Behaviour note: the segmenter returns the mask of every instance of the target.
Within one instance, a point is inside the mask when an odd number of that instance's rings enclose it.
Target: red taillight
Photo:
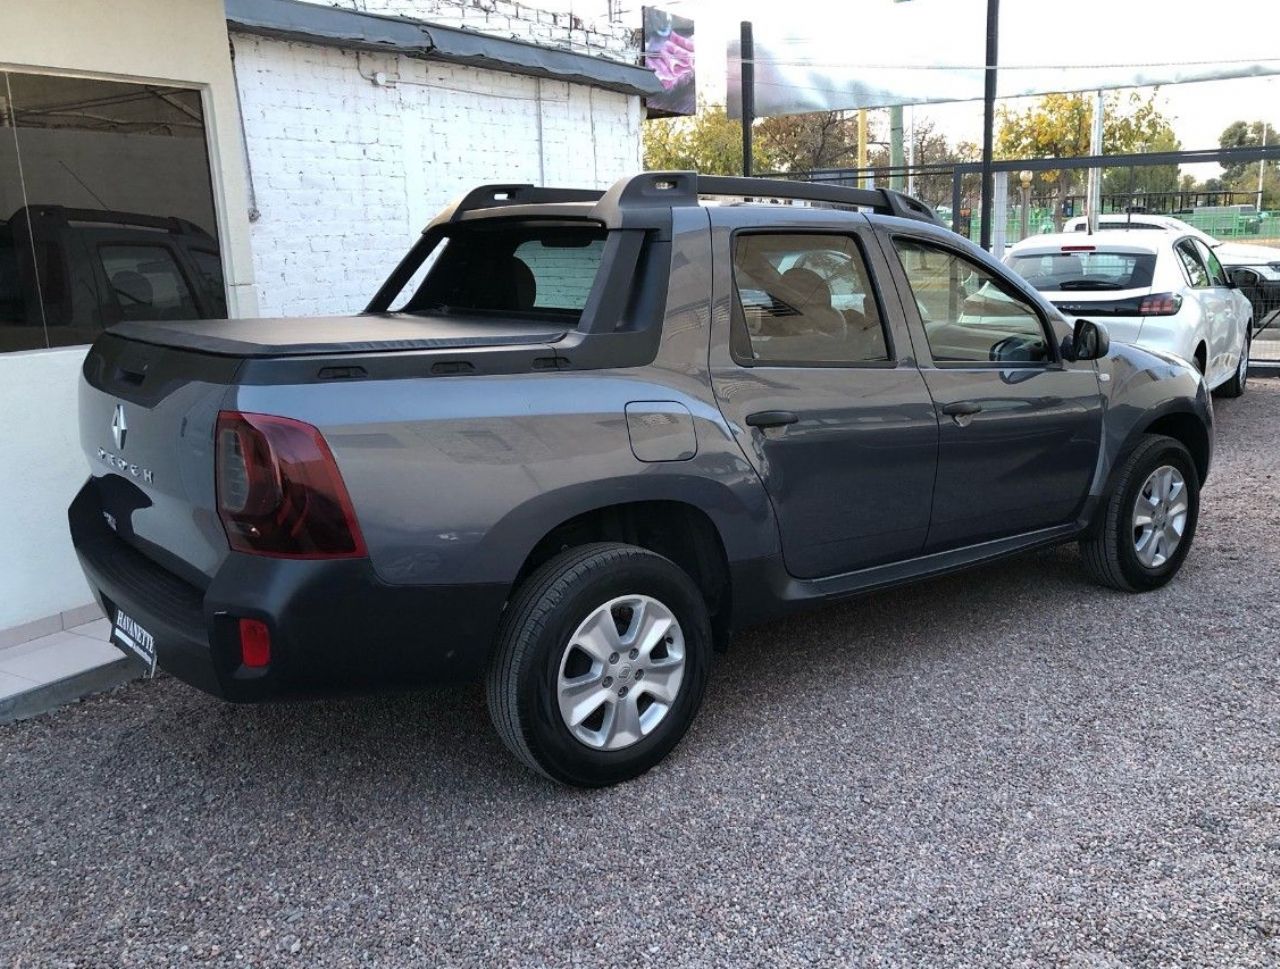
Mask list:
[[[1143,298],[1139,308],[1139,315],[1174,315],[1179,312],[1183,298],[1177,294],[1164,293],[1150,295]]]
[[[1065,253],[1070,252],[1091,252],[1096,251],[1096,246],[1092,245],[1065,245],[1061,247],[1061,251]]]
[[[263,668],[269,665],[271,657],[270,633],[266,624],[259,620],[241,618],[239,622],[239,630],[241,653],[241,660],[244,666],[252,668]]]
[[[232,549],[259,555],[305,558],[362,557],[367,553],[347,490],[329,448],[315,427],[295,420],[267,415],[222,411],[217,419],[215,456],[218,512]]]

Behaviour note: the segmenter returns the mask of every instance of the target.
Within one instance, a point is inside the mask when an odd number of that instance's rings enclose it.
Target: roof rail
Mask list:
[[[452,205],[448,221],[456,221],[467,212],[480,209],[527,204],[549,204],[598,201],[604,193],[598,190],[542,187],[526,183],[482,185],[470,191]]]
[[[697,205],[700,197],[721,196],[766,200],[781,199],[870,208],[876,213],[942,224],[930,207],[916,199],[896,191],[885,189],[867,189],[767,178],[703,175],[692,172],[648,172],[618,181],[605,195],[605,201],[614,201],[620,209],[626,209]]]
[[[438,216],[432,224],[458,221],[466,213],[476,210],[530,204],[597,203],[597,212],[609,224],[631,221],[617,216],[638,215],[655,210],[697,205],[701,197],[722,196],[764,200],[790,200],[868,208],[877,213],[942,225],[930,206],[895,190],[868,189],[767,178],[703,175],[693,172],[646,172],[616,181],[607,191],[537,187],[531,184],[491,184],[473,189]]]

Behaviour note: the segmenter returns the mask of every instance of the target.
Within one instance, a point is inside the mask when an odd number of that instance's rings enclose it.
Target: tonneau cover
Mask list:
[[[183,348],[211,354],[241,357],[276,357],[502,346],[523,346],[554,343],[566,335],[563,325],[495,319],[465,319],[389,313],[327,317],[195,320],[187,321],[122,322],[107,331],[131,340],[162,346]]]

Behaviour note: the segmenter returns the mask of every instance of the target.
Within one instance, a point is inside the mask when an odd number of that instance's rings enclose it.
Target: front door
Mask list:
[[[778,521],[786,568],[803,579],[834,575],[919,555],[927,534],[937,454],[938,425],[925,383],[914,361],[893,287],[876,285],[887,278],[887,265],[863,216],[802,209],[778,216],[778,230],[753,230],[734,208],[711,209],[716,252],[729,255],[716,263],[716,317],[712,335],[711,364],[716,400],[768,491]]]
[[[937,411],[940,431],[939,464],[926,550],[933,552],[1063,525],[1073,520],[1082,508],[1095,470],[1100,447],[1102,410],[1097,372],[1093,363],[1072,363],[1062,360],[1056,338],[1041,310],[995,272],[967,254],[928,237],[894,233],[884,241],[916,339],[921,369]]]

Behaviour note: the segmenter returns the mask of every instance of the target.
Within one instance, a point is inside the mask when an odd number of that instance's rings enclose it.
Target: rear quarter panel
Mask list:
[[[718,528],[730,562],[776,553],[777,531],[762,485],[732,437],[711,396],[707,366],[711,283],[708,223],[704,211],[693,210],[676,223],[670,288],[659,349],[652,365],[627,369],[547,372],[499,376],[438,377],[281,386],[241,386],[236,389],[236,408],[291,416],[318,426],[332,449],[351,496],[375,568],[384,582],[403,584],[510,583],[537,542],[560,523],[596,508],[634,501],[680,500],[702,509]],[[648,401],[675,402],[692,414],[697,453],[686,460],[641,462],[633,451],[625,421],[627,404]]]

